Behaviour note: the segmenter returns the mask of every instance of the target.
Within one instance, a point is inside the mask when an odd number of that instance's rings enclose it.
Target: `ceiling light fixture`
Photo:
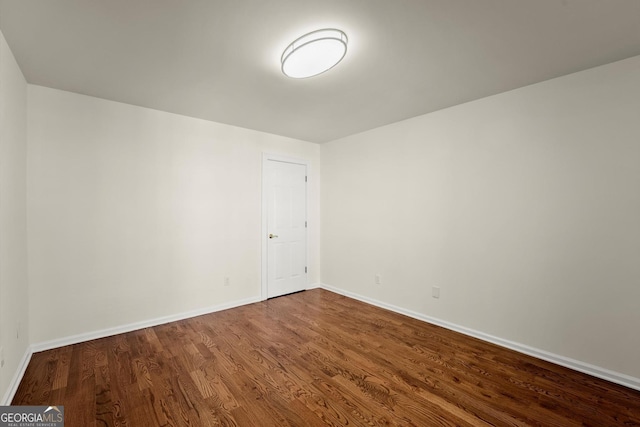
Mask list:
[[[309,33],[298,38],[287,47],[283,53],[281,59],[282,72],[286,75],[293,78],[305,78],[314,76],[322,73],[332,68],[342,60],[346,53],[348,40],[345,33],[336,29],[323,29]]]

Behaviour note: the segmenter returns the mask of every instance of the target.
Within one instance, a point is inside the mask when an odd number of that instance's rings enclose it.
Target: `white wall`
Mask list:
[[[321,151],[322,282],[327,285],[518,343],[640,378],[640,137],[640,56],[404,121],[323,145]],[[431,298],[432,285],[441,287],[441,299]],[[373,284],[376,272],[382,275],[382,286]]]
[[[311,162],[310,190],[310,284],[319,281],[318,235],[319,211],[319,145],[225,125],[46,88],[29,85],[29,143],[28,204],[31,337],[37,343],[261,296],[261,164],[263,151],[301,158]],[[230,287],[223,287],[223,276],[230,276]]]
[[[1,32],[0,33],[0,347],[4,347],[5,361],[4,367],[0,368],[0,397],[4,396],[26,350],[28,345],[27,242],[26,215],[27,90],[27,84]],[[17,338],[18,326],[20,330]]]

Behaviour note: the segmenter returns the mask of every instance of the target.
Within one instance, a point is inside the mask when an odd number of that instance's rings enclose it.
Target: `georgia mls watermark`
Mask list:
[[[0,406],[0,427],[64,427],[64,406]]]

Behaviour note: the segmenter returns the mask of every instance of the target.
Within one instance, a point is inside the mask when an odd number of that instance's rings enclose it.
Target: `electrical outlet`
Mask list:
[[[380,274],[375,274],[374,279],[375,284],[377,285],[381,285],[382,283],[382,279]]]
[[[224,284],[225,288],[226,286],[230,286],[230,278],[227,276],[225,276],[224,279]]]
[[[435,286],[433,287],[432,288],[432,297],[437,299],[440,298],[440,288]]]

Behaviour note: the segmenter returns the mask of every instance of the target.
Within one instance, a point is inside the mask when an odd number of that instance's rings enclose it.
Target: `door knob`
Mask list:
[[[276,238],[278,238],[278,235],[273,234],[269,234],[269,238],[271,239]]]

